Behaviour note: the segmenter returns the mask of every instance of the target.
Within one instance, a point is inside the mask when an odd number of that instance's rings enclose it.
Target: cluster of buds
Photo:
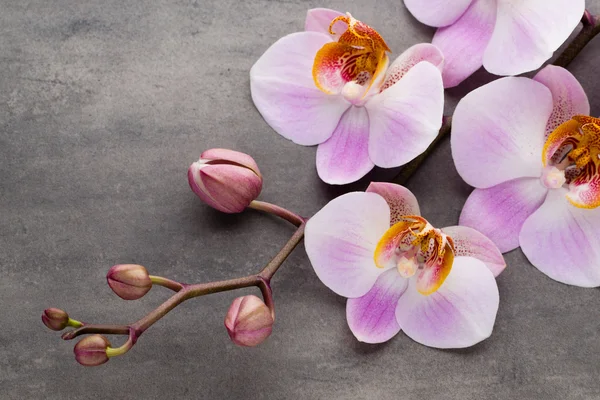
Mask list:
[[[82,365],[87,366],[96,366],[105,363],[108,359],[107,350],[110,346],[110,342],[104,336],[98,335],[94,335],[85,338],[76,344],[74,351],[76,360]],[[42,315],[42,322],[50,329],[54,331],[61,331],[69,326],[78,328],[85,324],[71,319],[65,311],[55,308],[45,309]]]
[[[144,296],[153,286],[152,278],[143,266],[132,264],[120,264],[112,267],[106,275],[108,284],[119,297],[126,300],[135,300]],[[135,340],[133,332],[129,332],[130,338],[126,344],[118,348],[112,348],[109,340],[104,336],[97,334],[83,338],[75,345],[74,352],[76,361],[85,366],[96,366],[106,363],[110,357],[123,354],[129,350]],[[84,323],[71,319],[65,311],[55,308],[49,308],[42,313],[42,321],[50,330],[60,331],[70,326],[77,328],[84,327]],[[62,337],[68,339],[72,338],[68,333]]]
[[[249,155],[226,149],[212,149],[202,153],[199,161],[193,163],[188,170],[188,178],[191,189],[203,201],[212,207],[226,213],[240,213],[249,207],[273,213],[297,225],[303,222],[302,218],[279,207],[263,202],[254,202],[262,190],[262,177],[255,161]],[[63,334],[63,339],[72,339],[82,334],[95,333],[80,340],[75,346],[74,350],[76,361],[85,366],[97,366],[105,363],[112,357],[124,354],[133,346],[143,331],[138,329],[138,323],[124,326],[86,324],[70,319],[67,313],[55,308],[49,308],[42,314],[42,321],[49,329],[60,331],[69,326],[80,329],[71,330]],[[254,281],[249,281],[248,286],[260,286],[266,301],[252,295],[235,298],[225,317],[225,325],[232,342],[241,346],[255,346],[263,342],[271,334],[274,321],[274,315],[270,288],[268,284],[268,278],[260,277],[259,284]],[[188,285],[157,276],[151,276],[144,266],[133,264],[118,264],[109,269],[106,277],[108,285],[116,295],[125,300],[137,300],[146,295],[154,285],[164,286],[178,293],[168,301],[177,302],[202,294],[192,294],[196,285]],[[121,347],[113,348],[106,337],[97,333],[122,334],[129,334],[129,339]],[[156,321],[167,312],[159,306],[151,317]]]

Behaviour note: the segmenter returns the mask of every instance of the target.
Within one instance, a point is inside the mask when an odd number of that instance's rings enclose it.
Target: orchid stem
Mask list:
[[[154,276],[150,275],[150,279],[153,285],[159,285],[177,292],[183,289],[184,286],[180,283],[167,278],[156,276]]]
[[[307,220],[306,219],[286,209],[276,205],[266,202],[255,200],[250,203],[249,208],[269,213],[277,216],[288,221],[298,227]]]
[[[587,9],[582,18],[583,27],[580,31],[567,47],[553,63],[553,65],[564,67],[566,68],[593,38],[600,33],[600,18],[591,14]]]
[[[587,9],[582,18],[583,27],[573,40],[552,64],[558,66],[566,68],[592,39],[600,33],[600,16],[594,16]],[[450,134],[451,128],[451,117],[444,117],[442,126],[437,136],[427,149],[420,155],[405,165],[399,173],[392,181],[398,184],[405,185],[425,160],[435,149],[442,139]]]
[[[450,133],[451,129],[451,117],[444,117],[442,125],[437,136],[425,151],[414,159],[405,165],[399,173],[393,180],[393,182],[404,186],[407,182],[417,170],[423,162],[435,149],[442,139]]]
[[[125,335],[129,334],[130,326],[122,325],[93,324],[84,324],[83,326],[76,329],[72,330],[66,332],[61,336],[63,340],[71,340],[78,336],[85,334],[99,333],[110,334]]]
[[[186,300],[205,295],[220,292],[255,286],[261,290],[265,302],[274,317],[274,309],[270,281],[279,268],[304,237],[305,220],[299,216],[287,218],[281,217],[295,224],[299,221],[298,228],[274,258],[257,274],[222,281],[194,284],[182,284],[165,278],[152,276],[151,280],[155,283],[169,288],[177,292],[161,305],[141,319],[130,325],[106,325],[84,324],[79,328],[66,332],[61,336],[65,340],[71,340],[81,335],[95,333],[108,334],[129,335],[131,340],[130,347],[135,343],[141,334],[170,311]],[[272,205],[266,203],[270,209]],[[290,212],[289,215],[296,215]]]
[[[303,222],[296,231],[288,241],[282,248],[278,254],[268,263],[258,275],[259,277],[263,279],[268,283],[270,283],[270,281],[279,268],[292,251],[300,242],[304,236],[305,225]]]
[[[131,331],[127,341],[121,346],[117,348],[108,347],[106,350],[106,354],[108,358],[122,355],[126,353],[132,348],[135,343],[136,339],[136,335],[135,337]]]

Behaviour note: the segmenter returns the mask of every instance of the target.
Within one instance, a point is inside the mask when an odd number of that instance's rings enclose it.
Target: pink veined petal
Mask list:
[[[417,20],[427,25],[437,27],[446,26],[455,22],[465,11],[473,0],[405,0],[404,2],[406,7]]]
[[[483,86],[471,92],[460,101],[456,108],[453,119],[451,139],[452,154],[458,172],[465,181],[472,186],[480,188],[487,188],[512,179],[523,177],[540,177],[542,170],[541,156],[544,142],[545,127],[552,110],[552,97],[550,91],[544,85],[530,79],[509,77],[497,80]]]
[[[440,50],[434,45],[427,43],[421,43],[412,46],[401,54],[389,67],[386,72],[385,79],[381,87],[381,91],[382,91],[390,87],[400,80],[409,70],[417,64],[423,61],[429,62],[435,66],[441,71],[444,69],[444,57]]]
[[[401,330],[396,319],[395,312],[399,298],[405,290],[408,284],[407,280],[401,277],[397,270],[393,268],[381,274],[369,292],[361,297],[348,299],[346,306],[346,314],[348,324],[353,334],[359,341],[369,343],[381,343],[390,339]]]
[[[584,12],[585,6],[585,0],[503,0],[498,2],[498,7],[496,25],[483,57],[483,65],[489,72],[499,75],[516,75],[537,69],[552,55],[569,36],[578,24]]]
[[[305,31],[311,31],[323,33],[330,36],[335,42],[343,32],[344,33],[348,25],[341,21],[336,22],[333,26],[332,29],[335,35],[330,35],[329,31],[329,27],[331,23],[336,17],[344,15],[344,14],[335,10],[324,8],[316,8],[308,10],[305,22]]]
[[[397,184],[382,182],[372,182],[366,190],[366,192],[377,193],[385,199],[390,208],[390,227],[400,221],[400,217],[408,215],[412,215],[421,216],[417,199],[411,191],[403,186]]]
[[[522,250],[532,264],[549,277],[562,283],[584,287],[595,287],[600,286],[600,220],[600,208],[592,209],[582,209],[571,205],[565,197],[567,193],[567,189],[562,188],[551,190],[544,204],[525,221],[519,237]]]
[[[428,296],[421,295],[415,288],[415,280],[411,280],[407,289],[399,300],[396,315],[400,327],[410,338],[424,345],[439,348],[462,348],[471,346],[487,338],[491,335],[499,304],[499,292],[494,276],[481,260],[470,257],[456,257],[451,271],[442,286],[434,293]]]
[[[306,225],[305,238],[305,248],[312,265],[317,275],[324,284],[339,295],[350,298],[363,296],[370,290],[378,277],[384,270],[376,267],[374,260],[374,251],[379,240],[389,227],[389,207],[382,197],[373,193],[353,192],[341,196],[333,200],[313,216]]]
[[[332,40],[326,35],[315,32],[300,32],[285,36],[272,45],[253,66],[250,72],[251,94],[255,105],[266,121],[277,133],[301,145],[315,145],[323,142],[331,136],[342,115],[350,105],[340,96],[327,95],[316,87],[312,75],[313,62],[317,51],[326,43]]]
[[[372,97],[365,105],[369,112],[370,124],[369,153],[371,160],[378,166],[386,168],[395,167],[405,164],[423,152],[431,143],[436,136],[442,123],[444,96],[440,70],[428,62],[421,62],[415,66],[399,81],[382,92]]]
[[[539,71],[533,79],[543,84],[550,89],[553,99],[553,111],[547,123],[546,136],[553,131],[561,124],[569,120],[575,115],[590,115],[590,107],[587,95],[581,85],[573,75],[567,70],[561,67],[552,65],[548,65]]]
[[[506,265],[505,261],[500,251],[494,243],[487,237],[475,229],[465,226],[452,226],[441,229],[442,231],[453,239],[455,248],[455,257],[466,256],[473,257],[483,261],[488,268],[493,274],[496,277],[505,269]]]
[[[442,52],[445,58],[445,65],[442,75],[445,87],[448,88],[456,86],[482,66],[483,62],[483,55],[491,37],[496,22],[496,0],[474,0],[466,12],[454,24],[437,30],[432,40],[432,44],[438,47]]]
[[[365,108],[352,106],[345,112],[333,134],[328,140],[318,146],[316,157],[317,172],[323,181],[330,184],[345,184],[353,182],[361,178],[373,168],[375,164],[369,159],[368,149],[369,127],[369,118]]]
[[[482,189],[475,189],[466,201],[460,216],[459,224],[476,229],[493,241],[502,253],[510,251],[519,246],[519,234],[526,219],[536,210],[540,207],[544,200],[548,191],[541,183],[539,179],[531,178],[521,178],[499,184],[490,188]]]

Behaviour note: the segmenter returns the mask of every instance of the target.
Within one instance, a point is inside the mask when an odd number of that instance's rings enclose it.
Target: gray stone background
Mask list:
[[[262,119],[250,99],[248,71],[261,54],[281,36],[302,29],[306,10],[319,5],[349,12],[378,29],[397,55],[410,45],[430,40],[434,30],[414,21],[400,0],[357,1],[113,0],[0,0],[0,275],[0,399],[155,399],[170,398],[217,399],[600,399],[600,298],[598,290],[569,287],[550,280],[533,268],[518,249],[505,256],[509,267],[498,279],[501,302],[493,336],[475,347],[458,351],[442,351],[421,346],[402,334],[381,346],[356,342],[345,322],[345,301],[324,287],[315,275],[301,245],[273,279],[278,319],[271,339],[255,349],[238,348],[230,342],[222,323],[231,299],[251,290],[213,295],[184,303],[147,332],[130,353],[95,369],[77,365],[72,354],[73,342],[64,342],[40,323],[41,310],[51,306],[63,308],[75,318],[94,323],[133,323],[165,299],[169,292],[156,288],[140,301],[126,302],[114,295],[105,283],[105,272],[115,263],[142,263],[153,273],[186,282],[218,280],[255,272],[271,258],[294,230],[286,223],[254,211],[235,216],[222,215],[202,204],[187,187],[186,168],[205,149],[224,146],[254,155],[266,180],[261,199],[278,203],[308,217],[341,192],[365,188],[370,180],[392,178],[398,170],[375,172],[353,186],[331,187],[319,181],[315,168],[315,148],[297,146],[277,135]],[[446,140],[407,185],[419,198],[423,214],[436,226],[454,225],[470,189],[456,174]],[[600,99],[596,68],[600,60],[600,40],[593,41],[569,67],[589,94],[593,115],[600,115]],[[447,114],[468,91],[493,78],[480,71],[458,88],[447,92]],[[600,13],[600,0],[586,2],[593,13]]]

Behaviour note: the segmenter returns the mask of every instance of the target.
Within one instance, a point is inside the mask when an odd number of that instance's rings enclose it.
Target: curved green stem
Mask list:
[[[78,328],[84,325],[82,322],[69,318],[67,322],[67,326],[74,327],[74,328]]]
[[[106,354],[109,358],[122,355],[126,353],[132,348],[135,343],[136,339],[136,337],[133,332],[130,331],[130,333],[127,341],[121,346],[117,348],[108,347],[106,350]]]

